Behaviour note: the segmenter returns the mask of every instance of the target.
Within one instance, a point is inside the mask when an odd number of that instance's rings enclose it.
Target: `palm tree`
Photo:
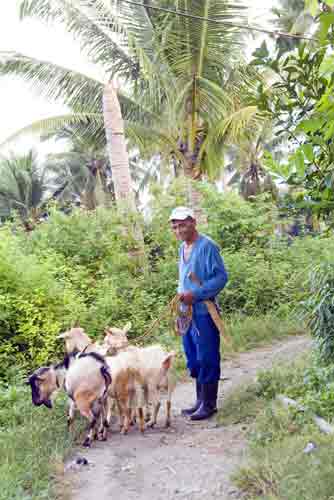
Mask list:
[[[151,158],[159,153],[162,160],[179,169],[191,180],[198,180],[205,176],[214,177],[221,167],[223,150],[228,143],[239,138],[246,126],[252,126],[259,118],[256,106],[251,103],[257,77],[252,68],[248,68],[241,59],[242,39],[240,31],[232,25],[234,20],[243,21],[244,6],[228,0],[170,0],[162,5],[175,8],[194,17],[177,16],[166,12],[156,12],[148,7],[154,2],[145,2],[141,5],[119,2],[117,11],[115,2],[108,4],[102,0],[21,0],[21,16],[33,16],[45,21],[61,22],[80,42],[92,62],[99,65],[106,75],[105,80],[98,80],[45,61],[41,61],[19,54],[5,54],[0,65],[0,73],[21,76],[50,98],[59,99],[71,108],[72,113],[36,123],[28,131],[73,124],[82,126],[96,137],[101,137],[105,125],[117,200],[129,199],[130,185],[129,165],[124,135],[125,129],[129,145],[139,148],[143,157]],[[115,75],[119,76],[123,91],[118,93],[111,81]],[[195,17],[217,18],[219,23],[211,23]]]
[[[5,219],[10,216],[15,212],[18,214],[26,230],[31,230],[45,209],[48,202],[58,197],[67,186],[67,182],[65,181],[55,189],[51,189],[51,178],[50,173],[47,167],[38,165],[36,154],[31,150],[27,154],[19,156],[15,155],[0,158],[0,212]]]
[[[228,183],[229,186],[238,185],[240,195],[247,200],[251,200],[256,196],[264,192],[270,193],[275,200],[277,198],[278,190],[271,175],[263,166],[263,159],[266,151],[275,152],[278,144],[282,144],[283,138],[278,139],[274,137],[272,127],[270,122],[266,121],[263,125],[252,131],[244,134],[243,138],[239,143],[237,147],[230,148],[229,152],[230,164],[225,168],[231,173]]]
[[[60,153],[49,155],[46,163],[49,170],[55,173],[53,181],[56,187],[67,181],[67,187],[63,191],[60,199],[70,201],[80,200],[80,204],[90,210],[94,210],[98,205],[109,207],[115,200],[114,184],[111,178],[111,169],[106,153],[106,147],[105,140],[97,141],[95,137],[87,133],[84,129],[72,125],[59,130],[55,133],[47,134],[44,139],[56,138],[54,139],[64,141],[71,147],[64,148],[64,151]]]

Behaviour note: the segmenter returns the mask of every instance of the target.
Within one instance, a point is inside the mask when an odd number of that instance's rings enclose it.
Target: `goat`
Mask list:
[[[53,407],[53,402],[56,392],[60,389],[64,387],[66,373],[70,365],[74,361],[75,354],[66,356],[63,362],[56,364],[41,367],[36,370],[29,377],[27,381],[27,385],[30,385],[32,393],[32,403],[36,406],[44,405],[50,409]]]
[[[58,338],[64,339],[65,343],[65,349],[67,353],[71,353],[76,351],[81,353],[84,349],[86,353],[89,352],[95,347],[92,341],[83,329],[79,327],[74,327],[58,335]]]
[[[159,410],[162,390],[166,388],[168,393],[167,398],[167,407],[166,426],[170,426],[171,396],[175,385],[169,372],[175,353],[165,353],[160,345],[143,348],[134,348],[129,351],[122,352],[114,356],[106,358],[112,378],[112,383],[109,387],[106,413],[108,422],[110,418],[110,398],[116,399],[119,411],[121,432],[125,435],[128,431],[132,418],[132,413],[138,407],[139,427],[141,432],[144,432],[145,427],[143,409],[144,404],[147,409],[151,402],[154,408],[153,416],[147,425],[153,427],[156,423]]]
[[[32,401],[35,406],[39,406],[43,404],[49,408],[52,408],[52,398],[57,390],[63,387],[71,400],[68,415],[68,426],[70,430],[73,420],[76,407],[89,421],[88,433],[83,444],[85,446],[90,446],[95,433],[95,428],[98,418],[102,418],[99,429],[99,435],[102,439],[106,439],[107,427],[107,422],[104,415],[104,400],[107,393],[107,389],[111,382],[111,378],[106,364],[104,358],[96,353],[68,355],[63,362],[56,365],[52,365],[48,367],[42,367],[35,371],[29,378],[27,382],[31,387],[32,393]]]
[[[136,386],[143,383],[140,374],[136,353],[137,349],[121,352],[113,356],[106,357],[106,361],[108,365],[111,374],[112,382],[108,390],[108,398],[106,402],[107,406],[106,412],[107,414],[107,420],[109,423],[111,416],[111,401],[116,401],[118,407],[120,420],[120,429],[122,434],[126,434],[132,421],[132,416],[138,404]],[[140,428],[143,433],[144,427],[142,415],[142,406],[140,412]]]
[[[114,355],[125,350],[133,348],[129,343],[127,336],[128,331],[131,329],[131,324],[129,321],[122,329],[113,327],[106,327],[104,341],[101,347],[103,352],[109,356]]]
[[[64,386],[66,392],[73,401],[81,414],[89,420],[88,433],[84,442],[83,446],[89,447],[96,434],[96,424],[101,417],[101,424],[100,429],[101,435],[101,439],[105,440],[107,436],[107,431],[108,423],[105,417],[104,411],[108,388],[112,381],[112,378],[104,358],[95,352],[91,352],[78,355],[74,363],[71,364],[67,372]]]
[[[143,382],[142,388],[146,408],[151,402],[153,406],[153,414],[146,427],[153,427],[157,422],[157,418],[161,404],[161,399],[164,392],[167,392],[166,405],[166,413],[165,426],[169,428],[171,421],[171,402],[172,394],[175,388],[176,382],[171,370],[173,362],[175,356],[175,352],[166,353],[160,345],[153,345],[138,350],[139,363],[140,369],[140,377]]]
[[[89,353],[94,352],[103,355],[113,355],[129,347],[129,343],[127,337],[127,333],[131,327],[131,323],[129,323],[122,329],[108,327],[105,331],[105,337],[102,345],[97,342],[93,342],[83,329],[79,327],[74,327],[58,335],[58,338],[64,339],[65,343],[65,349],[68,354],[74,351]]]

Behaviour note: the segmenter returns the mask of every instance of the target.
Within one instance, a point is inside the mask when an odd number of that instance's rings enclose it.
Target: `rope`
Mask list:
[[[169,315],[175,317],[179,313],[178,306],[180,299],[178,294],[173,297],[173,298],[162,311],[159,316],[159,317],[154,320],[144,334],[138,337],[133,344],[136,345],[140,345],[142,340],[150,336],[152,332],[161,320],[162,319]],[[215,304],[211,301],[204,301],[208,309],[208,311],[220,334],[224,339],[227,344],[231,345],[232,341],[229,335],[227,335],[223,320],[217,310]],[[190,318],[192,315],[192,307],[189,307],[189,312]]]
[[[159,317],[154,320],[146,331],[145,333],[140,336],[135,340],[134,345],[136,345],[141,341],[149,336],[155,328],[157,324],[161,321],[161,319],[167,316],[168,315],[174,315],[178,304],[180,300],[178,295],[175,295],[171,301],[165,307],[160,314]]]

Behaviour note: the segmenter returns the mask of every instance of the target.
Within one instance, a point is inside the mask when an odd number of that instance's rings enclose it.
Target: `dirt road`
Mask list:
[[[190,500],[232,499],[238,497],[238,493],[230,482],[230,476],[243,459],[245,448],[245,435],[240,425],[218,427],[214,419],[200,423],[191,423],[180,416],[180,409],[192,404],[194,396],[194,388],[192,382],[179,384],[176,390],[173,403],[174,418],[172,428],[167,430],[163,428],[163,414],[156,429],[146,431],[143,437],[136,428],[131,430],[128,436],[121,436],[115,429],[107,443],[95,442],[91,450],[78,449],[78,455],[86,457],[89,462],[89,466],[82,466],[79,471],[69,472],[67,476],[72,485],[71,500],[180,500]],[[269,347],[259,349],[243,354],[223,364],[223,376],[225,380],[220,384],[221,388],[219,406],[224,405],[224,396],[241,384],[253,380],[258,370],[268,368],[277,362],[291,360],[310,346],[310,340],[305,337],[296,337],[275,344]]]

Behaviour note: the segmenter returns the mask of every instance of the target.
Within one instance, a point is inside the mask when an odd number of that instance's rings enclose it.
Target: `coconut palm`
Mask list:
[[[244,134],[243,140],[239,142],[238,146],[230,148],[228,157],[230,161],[226,168],[230,177],[227,184],[230,186],[237,185],[240,193],[244,199],[249,200],[258,195],[264,192],[270,193],[275,200],[277,198],[278,190],[270,173],[263,166],[263,159],[266,151],[270,151],[277,156],[276,149],[284,140],[282,137],[278,139],[274,137],[270,121],[266,121],[263,125],[252,131]]]
[[[52,188],[51,173],[46,165],[42,166],[38,163],[36,154],[32,150],[21,156],[12,154],[8,157],[4,157],[0,158],[0,212],[3,218],[7,218],[15,212],[18,214],[24,226],[27,230],[31,229],[38,220],[45,209],[48,202],[59,197],[67,185],[66,179],[62,184]]]
[[[220,169],[223,149],[229,141],[235,140],[243,133],[245,126],[251,126],[258,118],[257,108],[251,103],[257,75],[241,61],[242,35],[233,25],[233,20],[243,21],[244,5],[228,0],[173,0],[162,3],[168,7],[174,7],[195,17],[184,17],[149,9],[147,1],[141,5],[100,0],[21,0],[21,13],[22,17],[33,16],[48,22],[60,22],[81,42],[81,46],[92,62],[100,66],[106,76],[99,80],[45,61],[41,61],[19,54],[4,54],[0,66],[0,73],[20,76],[50,98],[59,99],[70,107],[72,113],[36,123],[29,131],[73,124],[82,126],[95,137],[101,137],[105,127],[117,200],[128,198],[130,187],[129,165],[124,135],[125,130],[129,144],[139,148],[143,157],[151,158],[159,153],[161,160],[180,167],[186,176],[195,181],[206,176],[214,177]],[[111,82],[115,75],[119,76],[121,92]],[[213,17],[220,22],[212,23],[197,19],[196,16],[207,18]]]
[[[57,131],[56,133],[46,135],[45,139],[56,138],[64,143],[64,149],[61,153],[53,154],[48,156],[47,165],[48,169],[54,173],[53,183],[57,187],[67,180],[67,185],[63,192],[60,199],[70,201],[80,200],[80,204],[90,210],[94,209],[99,205],[107,207],[115,200],[114,186],[111,177],[111,169],[106,153],[106,147],[105,140],[97,141],[95,137],[87,134],[85,130],[79,127],[69,126]]]

